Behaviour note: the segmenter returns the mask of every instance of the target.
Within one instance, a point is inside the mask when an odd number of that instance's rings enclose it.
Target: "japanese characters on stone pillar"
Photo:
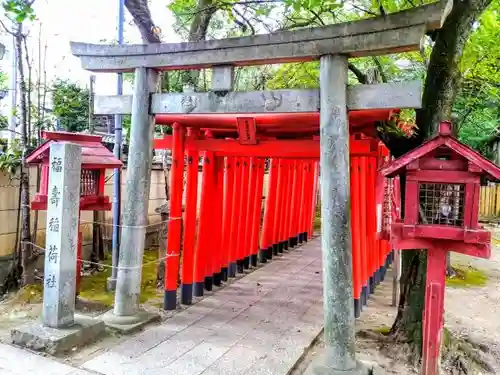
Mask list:
[[[48,194],[47,211],[46,245],[44,273],[44,291],[43,300],[42,323],[46,326],[54,328],[68,327],[74,323],[76,270],[80,191],[81,157],[81,146],[74,144],[61,142],[52,144],[50,148],[50,160]]]

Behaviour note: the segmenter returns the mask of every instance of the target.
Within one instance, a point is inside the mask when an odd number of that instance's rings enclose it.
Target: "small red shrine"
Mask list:
[[[55,142],[69,142],[77,144],[82,147],[82,155],[80,195],[80,210],[93,211],[106,211],[111,209],[111,203],[109,197],[104,195],[105,173],[107,169],[121,168],[122,162],[113,155],[101,142],[102,137],[93,135],[80,134],[65,132],[44,132],[42,136],[45,142],[32,152],[27,158],[26,162],[29,164],[37,164],[42,166],[41,174],[40,191],[36,193],[31,204],[33,210],[45,210],[47,206],[47,202],[49,171],[49,161],[50,145]]]
[[[414,244],[419,241],[424,247],[427,240],[441,240],[463,242],[468,244],[489,245],[492,235],[479,224],[478,219],[480,192],[480,185],[487,180],[496,181],[500,179],[500,168],[451,136],[451,122],[442,122],[437,136],[410,152],[395,160],[382,170],[382,174],[387,177],[393,177],[404,174],[406,175],[404,218],[395,220],[392,226],[392,238],[396,243],[395,248],[420,248]]]
[[[422,375],[437,375],[439,358],[444,320],[444,298],[445,294],[447,254],[452,251],[483,258],[490,258],[491,233],[481,226],[478,219],[480,194],[480,186],[487,180],[496,181],[500,180],[500,168],[457,140],[452,135],[452,127],[450,122],[441,122],[438,135],[410,152],[393,161],[380,171],[382,175],[389,178],[401,177],[399,181],[404,182],[405,199],[401,217],[398,214],[391,224],[390,239],[395,249],[427,249],[427,264],[423,336]],[[379,188],[385,185],[379,183]]]

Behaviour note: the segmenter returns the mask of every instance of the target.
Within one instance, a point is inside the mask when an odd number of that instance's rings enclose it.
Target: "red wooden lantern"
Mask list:
[[[396,248],[409,248],[403,244],[406,239],[411,241],[410,247],[414,248],[414,240],[438,240],[455,241],[478,245],[482,248],[484,256],[489,256],[490,233],[479,225],[478,219],[480,192],[480,184],[487,179],[496,180],[500,178],[500,168],[451,136],[451,122],[441,122],[438,136],[394,161],[381,171],[385,177],[394,177],[401,174],[406,174],[404,218],[395,222],[392,226],[392,236],[402,245]]]
[[[80,195],[80,210],[95,211],[105,211],[111,209],[111,203],[108,196],[104,195],[105,173],[107,169],[121,168],[122,162],[113,155],[101,142],[101,136],[88,135],[63,132],[44,132],[43,137],[46,141],[31,153],[25,161],[29,164],[38,164],[42,166],[41,174],[40,191],[36,193],[31,203],[32,209],[37,210],[46,210],[47,204],[49,169],[49,162],[50,144],[54,142],[71,142],[82,146],[82,157]]]
[[[437,136],[412,151],[393,161],[381,171],[382,175],[389,178],[398,176],[405,177],[405,193],[404,212],[401,219],[397,218],[391,225],[391,241],[396,249],[428,249],[423,337],[422,375],[437,375],[443,325],[446,266],[446,256],[449,250],[487,259],[490,255],[491,233],[479,225],[478,219],[480,192],[480,185],[487,180],[499,181],[500,177],[500,168],[451,136],[451,122],[442,122]]]

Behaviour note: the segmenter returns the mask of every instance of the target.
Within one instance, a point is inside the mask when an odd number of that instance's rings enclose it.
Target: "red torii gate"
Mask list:
[[[182,210],[182,193],[184,157],[187,156],[187,173],[182,266],[181,273],[181,303],[190,304],[193,296],[202,296],[204,289],[208,290],[249,267],[265,262],[289,247],[307,240],[312,235],[319,167],[319,113],[276,114],[240,115],[236,114],[212,115],[156,115],[156,123],[162,125],[173,124],[173,135],[154,140],[154,149],[172,149],[170,215],[165,282],[165,309],[175,309],[181,235],[180,217]],[[389,151],[376,140],[375,122],[389,119],[395,111],[385,110],[353,111],[349,113],[351,135],[350,139],[354,298],[355,312],[358,317],[362,307],[383,277],[390,260],[390,248],[386,240],[378,240],[376,234],[376,197],[377,167]],[[271,158],[268,182],[268,191],[261,232],[260,227],[261,203],[264,175],[264,158]],[[198,157],[201,152],[203,156],[203,170],[198,237],[196,232]],[[210,254],[210,249],[215,249],[215,254]]]

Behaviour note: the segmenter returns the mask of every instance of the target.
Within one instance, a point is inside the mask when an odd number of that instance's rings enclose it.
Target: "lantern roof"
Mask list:
[[[387,177],[393,177],[401,173],[404,168],[410,163],[421,158],[426,155],[438,149],[447,149],[453,153],[460,156],[481,170],[484,175],[489,179],[493,181],[500,181],[500,168],[477,152],[456,139],[452,136],[451,123],[447,121],[440,122],[439,134],[413,150],[408,152],[391,163],[381,170],[382,174]]]
[[[42,136],[46,141],[38,147],[27,157],[26,162],[29,164],[39,164],[48,159],[50,151],[50,144],[57,142],[68,142],[80,145],[82,148],[82,168],[92,169],[95,168],[103,168],[112,169],[122,167],[122,162],[102,144],[102,136],[65,132],[43,132]]]

